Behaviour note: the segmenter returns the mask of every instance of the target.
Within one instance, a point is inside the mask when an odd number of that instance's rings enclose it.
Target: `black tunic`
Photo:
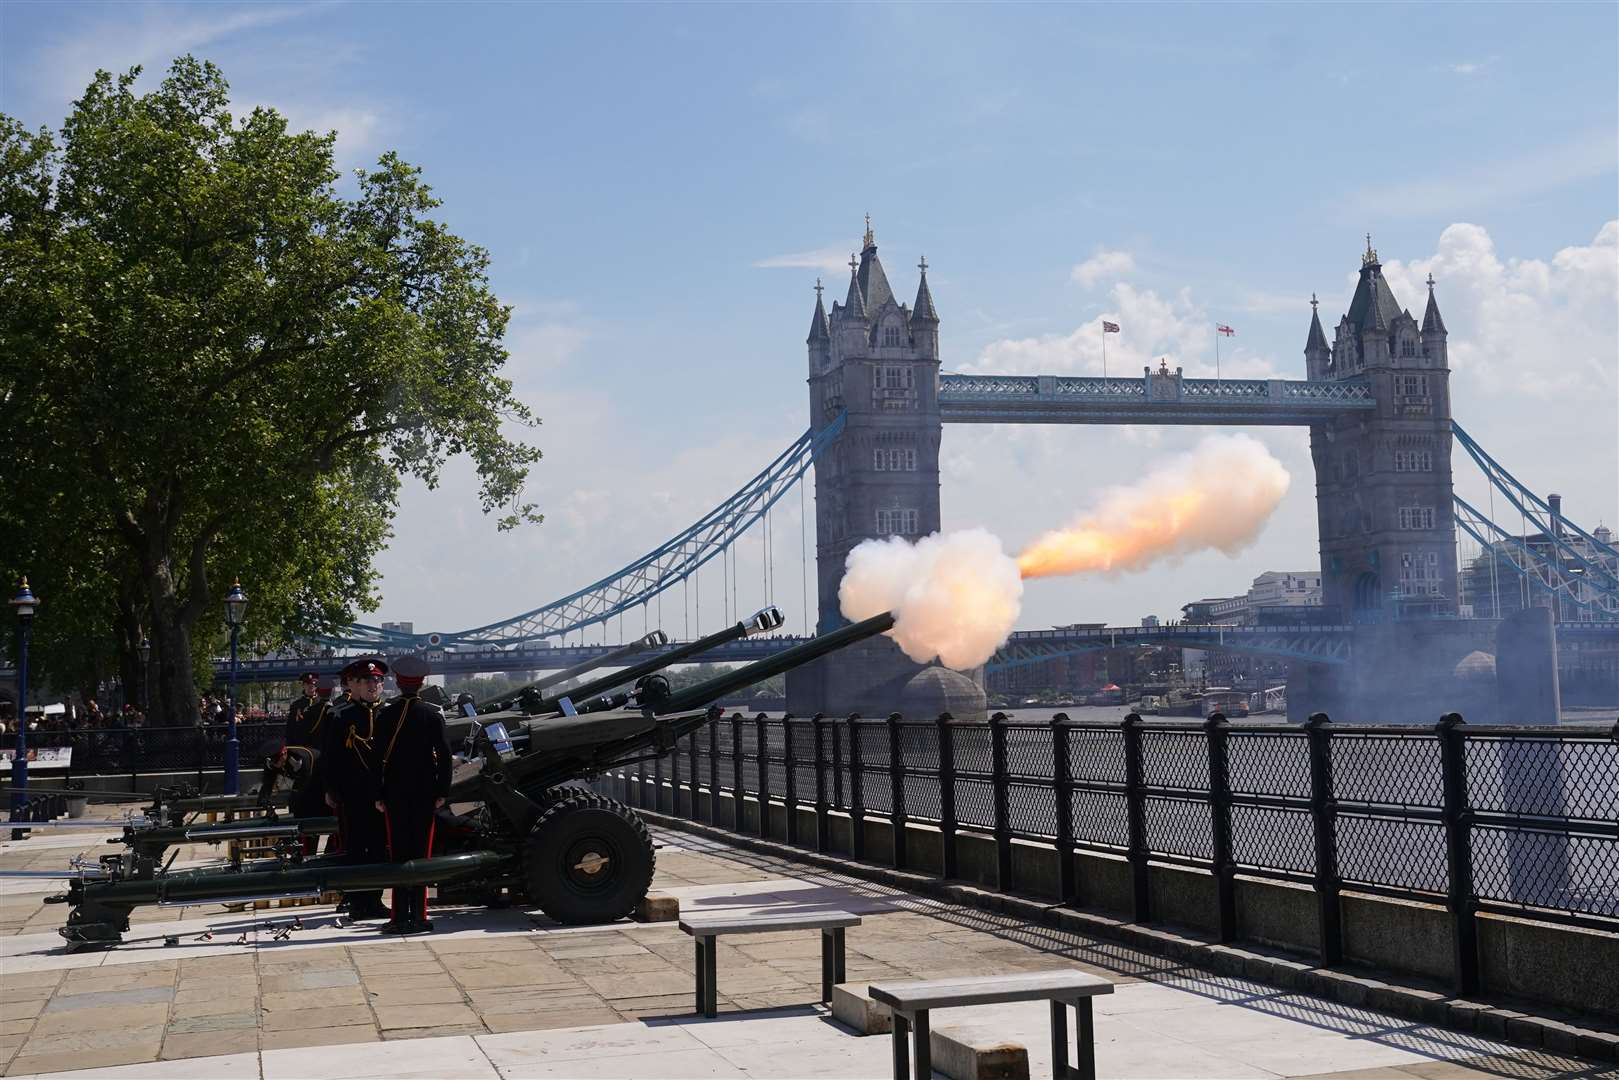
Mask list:
[[[385,802],[424,802],[431,804],[449,794],[451,775],[451,759],[442,711],[422,701],[415,694],[393,699],[382,707],[378,716],[376,742],[380,753],[379,768],[373,774],[377,783],[376,798]]]
[[[450,793],[451,761],[442,712],[411,694],[390,701],[379,713],[376,738],[380,753],[379,769],[375,773],[375,797],[386,806],[385,822],[390,861],[398,863],[432,856],[436,802]],[[396,925],[426,928],[426,886],[399,886],[393,890],[393,920]]]
[[[323,816],[328,812],[324,801],[325,789],[321,764],[321,749],[320,734],[324,719],[331,707],[328,699],[300,697],[293,703],[288,715],[285,732],[285,745],[306,747],[317,751],[313,773],[296,788],[289,802],[289,808],[294,817]]]
[[[384,815],[375,808],[375,771],[381,760],[376,739],[376,718],[382,706],[350,697],[322,721],[322,740],[326,783],[337,802],[344,861],[353,866],[388,862],[387,828]],[[362,890],[348,893],[355,910],[363,910],[380,905],[381,890]]]

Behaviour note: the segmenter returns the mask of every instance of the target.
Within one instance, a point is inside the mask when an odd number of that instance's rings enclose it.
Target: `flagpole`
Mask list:
[[[1106,339],[1107,333],[1104,319],[1101,326],[1102,358],[1104,383],[1107,378],[1106,349]]]
[[[1220,334],[1217,328],[1215,341],[1216,347],[1217,370],[1216,374],[1217,378],[1217,382],[1220,381],[1220,357],[1219,342]]]

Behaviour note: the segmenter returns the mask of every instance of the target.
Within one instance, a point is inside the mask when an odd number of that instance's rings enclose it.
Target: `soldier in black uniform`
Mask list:
[[[322,761],[325,752],[323,737],[332,725],[326,725],[325,720],[334,707],[331,698],[334,680],[332,676],[320,676],[310,673],[303,676],[305,694],[294,702],[289,714],[285,737],[286,745],[306,747],[315,751],[314,771],[293,794],[289,802],[289,812],[296,817],[321,817],[329,814]],[[303,854],[307,856],[315,854],[319,838],[310,834],[302,839]],[[334,834],[327,839],[326,854],[334,854],[341,850],[340,835]]]
[[[327,815],[324,792],[319,783],[318,730],[316,726],[324,713],[324,703],[317,695],[318,676],[312,672],[301,675],[302,694],[294,700],[289,710],[285,729],[284,744],[289,747],[305,747],[317,751],[315,773],[305,779],[289,798],[289,811],[293,817],[318,817]],[[314,854],[317,837],[309,836],[303,839],[304,855]]]
[[[446,804],[451,778],[451,758],[441,710],[421,700],[418,695],[428,671],[426,663],[414,655],[397,658],[393,671],[402,695],[385,705],[379,713],[376,738],[380,751],[379,769],[371,774],[376,782],[374,807],[385,815],[391,861],[399,863],[432,855],[435,812]],[[393,916],[383,933],[416,934],[433,930],[426,916],[426,886],[396,886],[393,890]]]
[[[338,812],[345,865],[361,865],[388,862],[386,828],[383,814],[375,808],[375,771],[380,765],[380,749],[376,741],[378,704],[387,666],[381,659],[365,658],[352,662],[341,671],[347,701],[331,711],[322,724],[322,755],[327,804]],[[350,916],[356,920],[390,917],[390,911],[382,904],[380,889],[349,892],[344,896]]]

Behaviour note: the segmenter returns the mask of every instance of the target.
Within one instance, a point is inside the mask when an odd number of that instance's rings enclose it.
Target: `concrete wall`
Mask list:
[[[1482,990],[1584,1012],[1619,1014],[1619,934],[1487,914],[1477,916]],[[1443,905],[1345,891],[1341,898],[1341,930],[1345,962],[1396,975],[1449,984],[1453,977],[1452,917]],[[1298,883],[1239,876],[1236,880],[1237,940],[1313,959],[1319,944],[1319,909],[1313,888]],[[1149,865],[1150,920],[1212,941],[1217,930],[1215,881],[1208,872],[1193,868],[1155,863]],[[1107,852],[1074,852],[1075,908],[1115,917],[1133,915],[1131,864],[1120,855]],[[1015,839],[1012,844],[1012,879],[1002,891],[1052,902],[1059,900],[1059,853],[1050,846]],[[993,836],[962,830],[954,835],[957,880],[996,890],[997,854]],[[941,874],[944,835],[932,825],[905,824],[906,870],[933,875]],[[862,823],[865,862],[892,866],[894,827],[887,817],[866,817]],[[828,812],[829,853],[852,856],[853,821],[844,813]],[[709,817],[709,792],[700,793],[698,820],[730,829],[733,819],[729,792],[719,793],[716,818]],[[798,807],[798,845],[813,850],[817,841],[814,808]],[[786,842],[786,806],[773,801],[769,839]],[[633,806],[642,802],[637,785],[631,779],[607,789]],[[757,836],[757,799],[744,798],[746,833]],[[689,791],[677,793],[678,816],[689,816]],[[670,806],[666,786],[661,805]]]

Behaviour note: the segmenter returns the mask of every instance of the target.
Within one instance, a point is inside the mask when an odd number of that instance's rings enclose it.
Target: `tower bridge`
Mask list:
[[[390,651],[440,649],[471,662],[471,649],[498,647],[507,661],[540,668],[544,656],[580,660],[585,652],[541,644],[642,607],[736,545],[814,465],[816,610],[821,631],[839,625],[838,587],[849,550],[868,538],[927,535],[940,529],[939,451],[945,425],[963,423],[1286,425],[1309,427],[1315,474],[1324,607],[1346,617],[1341,627],[1214,629],[1215,647],[1241,647],[1298,661],[1294,674],[1306,690],[1289,701],[1352,702],[1358,714],[1389,715],[1401,702],[1378,688],[1432,682],[1488,639],[1484,624],[1458,617],[1457,526],[1535,591],[1584,618],[1619,621],[1619,556],[1606,533],[1587,534],[1517,481],[1455,424],[1450,411],[1448,336],[1431,276],[1421,322],[1396,299],[1368,238],[1354,292],[1329,341],[1314,298],[1304,349],[1305,379],[1192,379],[1163,363],[1135,378],[962,374],[941,371],[940,318],[921,259],[914,303],[900,303],[890,285],[869,222],[842,301],[827,308],[819,282],[806,346],[810,426],[803,436],[698,523],[629,566],[546,606],[460,633],[420,635],[357,625],[327,644]],[[884,712],[920,670],[884,638],[793,674],[788,686],[794,712]],[[1545,544],[1524,541],[1455,499],[1450,450],[1458,442]],[[1112,628],[1085,639],[1043,631],[1015,634],[992,664],[1016,664],[1117,640],[1147,638],[1143,628]],[[1153,640],[1208,646],[1209,628],[1160,628]],[[1544,627],[1534,648],[1551,649],[1551,631]]]

